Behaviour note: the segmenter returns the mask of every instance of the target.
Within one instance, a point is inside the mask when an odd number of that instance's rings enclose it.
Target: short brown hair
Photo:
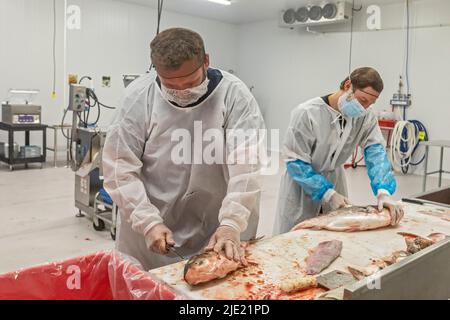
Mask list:
[[[176,70],[180,68],[183,63],[194,58],[198,59],[200,64],[204,62],[205,56],[205,49],[202,37],[197,33],[188,29],[180,28],[172,28],[161,32],[153,39],[150,46],[151,48],[151,57],[152,63],[156,66],[160,66],[172,70]]]
[[[383,91],[384,87],[383,81],[379,73],[374,69],[370,67],[363,67],[354,70],[350,75],[352,85],[354,89],[363,89],[369,87],[371,87],[380,94]],[[344,91],[344,86],[346,81],[350,79],[347,77],[341,82],[340,89]]]

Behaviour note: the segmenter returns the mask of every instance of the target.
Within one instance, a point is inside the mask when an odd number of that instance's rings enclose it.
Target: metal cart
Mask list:
[[[104,189],[102,189],[96,193],[94,203],[94,209],[92,217],[93,219],[93,226],[96,231],[101,231],[105,229],[105,224],[108,224],[110,227],[110,233],[113,240],[117,239],[116,238],[116,230],[118,209],[117,205],[113,203],[111,199]]]
[[[46,160],[46,132],[47,126],[42,124],[14,124],[14,125],[2,122],[0,122],[0,130],[8,131],[8,148],[7,152],[0,153],[0,161],[4,162],[8,164],[11,171],[14,170],[14,165],[19,164],[25,164],[26,169],[29,163],[41,163],[41,169]],[[25,132],[25,147],[30,147],[30,131],[42,131],[42,145],[41,152],[40,156],[25,157],[27,156],[25,155],[22,157],[14,154],[14,133],[20,131]]]

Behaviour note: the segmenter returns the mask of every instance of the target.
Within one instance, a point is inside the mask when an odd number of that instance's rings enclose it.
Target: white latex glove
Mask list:
[[[345,197],[334,190],[333,189],[329,189],[325,194],[323,198],[323,202],[327,204],[330,208],[331,212],[332,211],[351,205],[350,201]]]
[[[173,239],[173,235],[171,230],[167,228],[164,224],[157,224],[148,231],[145,235],[145,240],[147,248],[157,253],[165,255],[169,252],[169,247],[175,245],[175,241]]]
[[[378,210],[381,212],[384,208],[388,209],[391,217],[391,225],[394,226],[399,224],[404,215],[404,211],[402,206],[392,199],[389,195],[384,193],[380,193],[377,198],[378,198]]]
[[[234,228],[229,226],[224,225],[218,227],[216,231],[211,238],[205,250],[208,251],[213,250],[218,253],[222,253],[223,250],[226,257],[230,260],[234,260],[237,262],[241,261],[246,267],[247,263],[245,258],[245,254],[243,249],[240,245],[240,232]]]

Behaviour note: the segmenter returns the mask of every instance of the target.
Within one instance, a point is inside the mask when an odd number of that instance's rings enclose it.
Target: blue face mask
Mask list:
[[[343,95],[339,98],[338,105],[340,110],[344,116],[351,118],[358,118],[362,116],[366,113],[366,109],[362,106],[356,98],[350,98],[351,93],[349,92]]]

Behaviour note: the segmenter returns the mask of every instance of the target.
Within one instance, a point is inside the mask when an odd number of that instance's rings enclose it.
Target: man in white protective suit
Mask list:
[[[228,258],[246,263],[240,241],[255,238],[259,219],[260,189],[260,151],[261,133],[265,127],[258,104],[245,84],[236,77],[224,71],[209,67],[210,59],[200,35],[190,30],[179,28],[173,28],[161,32],[151,43],[151,57],[156,73],[141,76],[127,87],[122,107],[115,122],[109,129],[105,143],[103,154],[104,186],[120,209],[120,223],[116,245],[118,250],[139,260],[145,269],[152,269],[180,261],[180,255],[186,258],[199,253],[204,249],[219,252]]]

